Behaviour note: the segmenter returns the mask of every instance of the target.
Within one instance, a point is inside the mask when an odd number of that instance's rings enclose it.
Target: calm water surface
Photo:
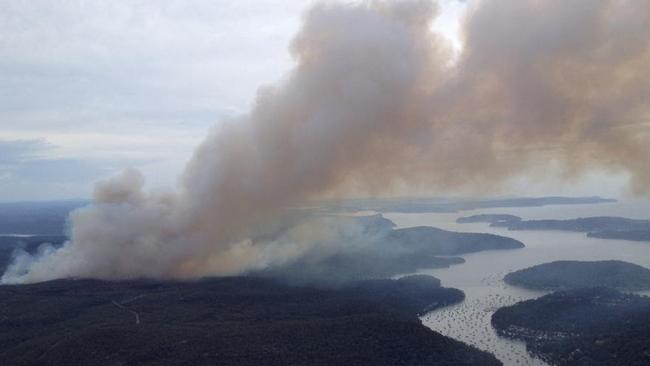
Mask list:
[[[421,271],[441,279],[444,286],[458,288],[465,292],[466,298],[463,303],[431,312],[422,317],[423,323],[435,331],[492,353],[506,365],[547,365],[542,361],[532,357],[526,352],[524,343],[498,337],[490,322],[491,316],[496,309],[524,300],[539,297],[546,292],[527,290],[510,286],[502,281],[503,276],[509,272],[556,260],[604,260],[615,259],[638,264],[650,268],[650,243],[605,239],[587,238],[585,234],[555,231],[509,231],[504,228],[492,228],[485,224],[458,224],[454,221],[459,217],[482,213],[505,213],[517,215],[525,219],[537,219],[554,218],[559,219],[596,216],[618,216],[643,219],[650,219],[650,201],[637,201],[604,204],[553,206],[517,208],[482,209],[452,214],[429,213],[419,214],[398,214],[388,213],[383,215],[396,223],[398,227],[433,226],[449,230],[469,232],[483,232],[512,237],[523,242],[527,247],[522,249],[490,251],[464,255],[466,263],[449,268]]]

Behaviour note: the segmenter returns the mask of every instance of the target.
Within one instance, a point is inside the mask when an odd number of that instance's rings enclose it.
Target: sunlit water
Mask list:
[[[542,361],[532,357],[526,352],[524,343],[497,336],[490,323],[491,317],[496,309],[524,300],[542,296],[544,292],[527,290],[507,285],[501,279],[509,272],[556,260],[606,260],[615,259],[638,264],[650,268],[650,243],[590,238],[583,233],[575,233],[555,231],[509,231],[504,228],[492,228],[485,224],[458,224],[454,221],[459,217],[482,213],[506,213],[520,216],[525,219],[570,218],[597,216],[618,216],[643,219],[650,219],[650,202],[641,202],[519,208],[483,209],[451,214],[428,213],[420,214],[384,214],[401,228],[423,225],[458,231],[490,233],[507,236],[520,240],[527,246],[523,249],[490,251],[464,255],[466,263],[443,269],[428,270],[422,272],[440,278],[444,286],[458,288],[465,292],[466,298],[463,303],[431,312],[422,317],[423,323],[435,331],[492,353],[506,365],[547,365]]]

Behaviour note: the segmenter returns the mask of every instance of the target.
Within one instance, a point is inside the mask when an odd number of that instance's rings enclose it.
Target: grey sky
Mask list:
[[[94,181],[109,176],[126,167],[134,166],[143,170],[153,187],[173,184],[193,148],[221,117],[247,112],[259,86],[279,81],[292,64],[286,48],[299,26],[301,13],[310,3],[303,0],[257,0],[253,1],[197,0],[136,1],[132,0],[93,1],[47,0],[22,1],[7,0],[0,2],[0,201],[52,199],[89,196]],[[442,2],[443,14],[434,29],[455,38],[458,19],[466,6],[462,1],[446,0]]]
[[[0,200],[57,198],[88,195],[93,180],[112,174],[126,166],[137,166],[148,174],[153,185],[171,185],[192,150],[210,126],[218,122],[221,117],[246,111],[259,85],[276,81],[291,64],[286,46],[297,27],[305,1],[254,1],[126,1],[4,1],[0,3],[0,166]]]

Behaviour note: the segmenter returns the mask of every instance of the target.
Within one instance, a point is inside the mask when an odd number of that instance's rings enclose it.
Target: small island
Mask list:
[[[586,235],[589,237],[607,239],[615,239],[633,241],[650,242],[650,228],[645,230],[631,230],[627,231],[621,230],[606,230],[600,231],[590,232]]]
[[[452,213],[462,211],[480,209],[510,207],[540,207],[550,205],[600,204],[618,202],[614,199],[602,198],[597,196],[579,197],[566,197],[550,196],[548,197],[523,197],[480,199],[454,199],[432,198],[393,198],[373,199],[355,199],[332,202],[323,202],[322,207],[332,211],[368,211],[404,213]]]
[[[509,284],[536,290],[552,290],[602,286],[624,290],[650,290],[650,269],[634,264],[621,261],[610,260],[606,261],[557,261],[538,265],[528,268],[509,273],[504,277],[504,281]]]
[[[519,249],[526,247],[523,243],[514,239],[497,235],[481,233],[466,233],[449,231],[432,227],[420,226],[411,228],[397,229],[389,232],[387,236],[388,241],[404,247],[437,255],[455,255],[471,253],[487,250]]]
[[[560,220],[561,219],[524,220],[520,217],[512,215],[502,214],[481,214],[465,217],[460,217],[455,221],[458,223],[476,223],[478,222],[489,223],[491,227],[503,227],[513,231],[530,230],[551,230],[577,232],[586,232],[588,237],[637,241],[650,241],[650,220],[643,220],[618,217],[603,216]]]
[[[508,307],[501,308],[494,313],[491,320],[499,335],[525,341],[529,352],[551,364],[560,366],[581,365],[599,366],[612,365],[650,365],[650,298],[631,294],[626,294],[610,288],[584,288],[557,292],[532,300],[524,301]]]
[[[613,217],[603,216],[601,217],[594,217],[559,220],[554,219],[536,220],[520,220],[502,221],[491,224],[492,226],[499,227],[505,227],[510,230],[553,230],[580,232],[619,231],[629,231],[650,229],[650,220],[641,220],[618,217]]]

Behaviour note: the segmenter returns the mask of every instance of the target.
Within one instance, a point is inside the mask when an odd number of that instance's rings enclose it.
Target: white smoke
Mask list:
[[[232,274],[288,260],[312,248],[311,244],[320,242],[313,227],[278,241],[256,241],[282,222],[287,208],[315,198],[353,192],[377,194],[401,187],[442,191],[463,188],[484,193],[515,175],[543,168],[550,160],[564,168],[567,176],[596,168],[629,172],[635,192],[650,192],[650,137],[647,126],[650,116],[650,2],[620,0],[547,2],[534,0],[485,0],[476,2],[464,22],[464,45],[461,55],[454,56],[449,43],[430,30],[438,10],[435,2],[424,0],[372,0],[355,4],[319,3],[306,13],[303,26],[290,47],[297,64],[279,85],[261,88],[250,115],[222,123],[199,146],[175,192],[149,193],[142,190],[144,179],[136,170],[97,185],[93,206],[73,212],[71,240],[61,248],[32,257],[21,255],[2,277],[4,283],[31,282],[64,277],[90,277],[112,279],[140,277],[172,278]]]

